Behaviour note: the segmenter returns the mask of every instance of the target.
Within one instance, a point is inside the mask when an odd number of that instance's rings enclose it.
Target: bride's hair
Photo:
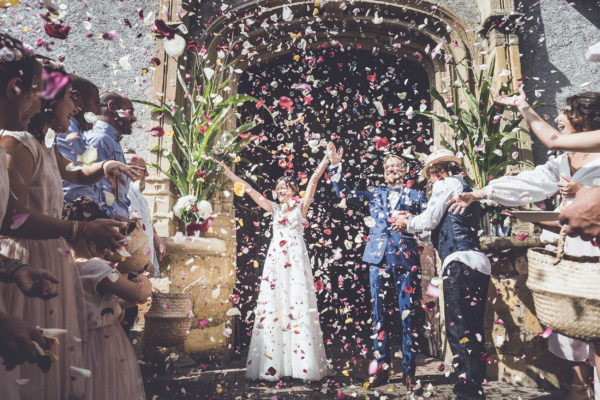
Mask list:
[[[600,129],[600,92],[588,92],[568,97],[566,101],[565,113],[573,126],[577,132],[597,130]]]
[[[299,193],[299,187],[296,181],[290,176],[282,176],[276,181],[276,185],[275,186],[279,185],[280,182],[284,182],[287,186],[291,188],[295,195]]]

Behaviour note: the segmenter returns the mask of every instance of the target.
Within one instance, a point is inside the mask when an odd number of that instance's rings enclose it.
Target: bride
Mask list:
[[[310,179],[304,196],[300,199],[298,186],[290,176],[284,176],[277,181],[275,191],[278,202],[268,200],[235,174],[221,161],[225,176],[233,181],[238,194],[245,191],[260,207],[273,214],[273,231],[260,282],[260,287],[247,363],[246,378],[275,381],[285,376],[311,381],[321,380],[327,373],[327,365],[321,330],[312,270],[303,236],[307,213],[315,193],[317,185],[330,160],[325,156]]]

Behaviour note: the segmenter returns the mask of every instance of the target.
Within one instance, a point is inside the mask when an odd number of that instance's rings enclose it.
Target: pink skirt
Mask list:
[[[82,285],[78,270],[71,255],[66,241],[62,239],[36,240],[4,238],[0,239],[0,253],[8,257],[18,259],[25,263],[46,268],[59,280],[58,288],[59,296],[46,301],[38,298],[25,297],[15,284],[0,284],[0,289],[7,312],[42,328],[53,328],[68,329],[68,334],[59,336],[59,345],[53,348],[53,352],[60,358],[53,363],[49,371],[45,374],[34,364],[24,364],[20,366],[18,379],[21,399],[42,400],[40,399],[56,400],[84,398],[86,381],[82,378],[71,375],[70,366],[85,368],[82,346],[82,340],[87,332],[85,328],[86,314]]]
[[[122,327],[117,323],[115,324],[88,330],[88,343],[85,347],[86,365],[92,372],[91,383],[88,387],[87,398],[92,399],[133,400],[144,400],[145,396],[142,379],[135,352]]]

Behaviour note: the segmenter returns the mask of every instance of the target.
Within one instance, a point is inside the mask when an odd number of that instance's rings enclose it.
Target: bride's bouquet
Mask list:
[[[206,232],[211,227],[214,219],[212,215],[213,211],[211,204],[206,200],[199,200],[193,195],[187,195],[179,198],[173,208],[173,213],[186,224],[186,232],[188,236],[193,236],[197,231]]]

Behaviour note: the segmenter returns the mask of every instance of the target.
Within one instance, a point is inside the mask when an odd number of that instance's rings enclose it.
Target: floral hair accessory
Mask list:
[[[19,61],[26,58],[33,57],[34,53],[33,49],[27,45],[22,43],[19,41],[7,36],[0,36],[0,62],[12,62]]]

